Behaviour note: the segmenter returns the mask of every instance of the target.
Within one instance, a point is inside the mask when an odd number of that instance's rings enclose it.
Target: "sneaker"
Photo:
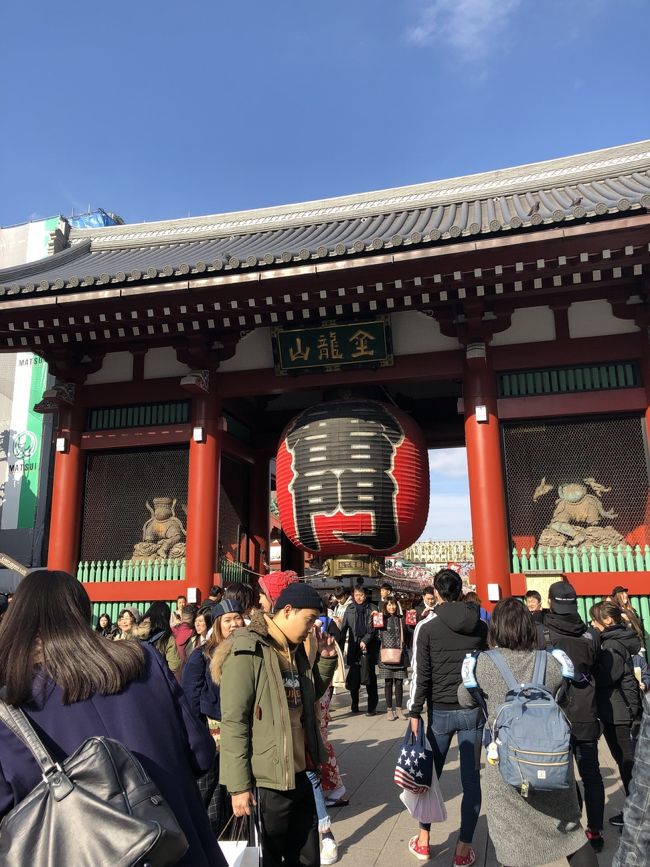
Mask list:
[[[331,836],[323,836],[321,846],[320,861],[321,865],[332,865],[336,863],[338,859],[338,848],[335,839]]]
[[[601,831],[595,831],[587,827],[586,832],[586,836],[591,846],[595,852],[601,852],[604,846],[604,838]]]
[[[425,861],[429,860],[430,856],[430,850],[428,845],[423,847],[418,844],[419,835],[416,835],[409,840],[408,847],[409,850],[418,860]]]
[[[621,812],[609,818],[609,823],[613,826],[622,828],[624,824],[623,817],[623,813]]]
[[[466,855],[462,856],[462,855],[455,854],[453,863],[454,867],[467,867],[475,863],[476,857],[474,850],[470,847]]]

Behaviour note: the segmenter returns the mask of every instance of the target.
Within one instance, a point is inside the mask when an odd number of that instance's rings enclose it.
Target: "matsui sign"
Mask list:
[[[426,521],[429,502],[429,478],[426,446],[420,428],[402,411],[375,401],[351,400],[318,405],[305,410],[292,421],[284,431],[277,454],[276,473],[277,495],[282,528],[290,540],[298,547],[323,555],[365,553],[389,554],[409,546],[420,536]]]

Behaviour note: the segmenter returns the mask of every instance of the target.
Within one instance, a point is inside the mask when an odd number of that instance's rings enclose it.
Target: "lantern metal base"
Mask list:
[[[326,576],[337,578],[361,576],[365,578],[374,578],[378,576],[382,567],[383,559],[373,555],[353,554],[355,555],[341,555],[329,558],[324,561],[323,570]]]

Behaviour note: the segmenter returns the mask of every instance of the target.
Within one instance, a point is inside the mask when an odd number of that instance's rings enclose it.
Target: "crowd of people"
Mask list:
[[[458,837],[453,856],[454,867],[468,867],[477,859],[472,844],[482,802],[499,863],[507,867],[543,864],[565,857],[575,867],[594,864],[604,844],[605,792],[597,755],[601,733],[611,751],[629,800],[625,813],[608,816],[609,824],[624,831],[616,865],[650,863],[648,800],[650,671],[646,663],[643,630],[624,587],[592,606],[589,625],[580,620],[575,589],[565,579],[550,586],[546,609],[537,591],[500,601],[489,614],[452,569],[443,569],[417,600],[396,595],[387,581],[380,588],[378,605],[362,582],[348,592],[342,585],[327,599],[293,573],[279,572],[260,577],[258,589],[239,582],[213,588],[201,607],[179,596],[175,608],[158,601],[142,612],[134,605],[121,610],[115,624],[103,612],[92,629],[90,601],[81,584],[67,573],[38,570],[23,579],[10,603],[6,602],[0,632],[0,683],[6,703],[21,708],[57,761],[64,761],[85,738],[100,735],[118,740],[136,755],[171,807],[187,839],[187,852],[178,863],[190,867],[226,864],[217,842],[235,822],[254,816],[260,835],[265,867],[332,864],[339,858],[330,811],[349,802],[328,730],[334,686],[349,690],[352,714],[359,714],[364,689],[368,716],[377,714],[382,680],[387,720],[407,720],[416,735],[424,718],[436,776],[441,777],[454,736],[458,745],[462,791]],[[531,683],[541,655],[545,656],[542,683],[557,699],[572,728],[570,746],[582,782],[557,791],[523,791],[505,782],[494,760],[480,765],[485,732],[492,729],[510,686],[487,648],[496,648],[517,683]],[[0,724],[0,820],[18,806],[40,780],[40,770],[31,753],[7,727]],[[407,844],[411,855],[422,862],[430,859],[430,825],[422,822]]]

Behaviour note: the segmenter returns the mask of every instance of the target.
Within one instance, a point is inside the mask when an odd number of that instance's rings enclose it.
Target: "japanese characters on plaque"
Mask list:
[[[388,317],[379,317],[373,320],[344,323],[325,323],[319,326],[299,329],[274,328],[272,332],[276,373],[281,374],[303,371],[347,368],[365,365],[392,366],[393,362],[391,339]]]

